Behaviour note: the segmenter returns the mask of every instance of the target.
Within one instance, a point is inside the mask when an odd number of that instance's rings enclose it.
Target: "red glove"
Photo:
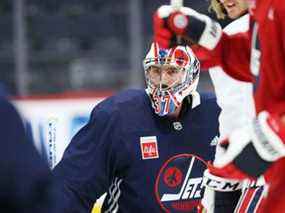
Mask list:
[[[182,36],[184,39],[184,41],[190,41],[198,44],[210,50],[215,48],[220,39],[222,34],[222,30],[219,24],[208,17],[197,12],[191,8],[183,7],[178,11],[172,7],[168,5],[162,5],[156,12],[153,17],[154,39],[160,46],[164,48],[168,48],[177,45],[176,36]]]
[[[154,39],[154,41],[158,43],[160,47],[164,48],[168,48],[176,45],[174,44],[175,38],[175,33],[170,29],[168,25],[167,20],[174,11],[171,6],[161,6],[154,15],[153,18]]]
[[[256,178],[263,174],[268,169],[272,163],[285,156],[285,125],[281,121],[279,116],[272,115],[264,111],[259,113],[256,120],[249,126],[238,130],[232,133],[229,138],[223,141],[220,146],[225,148],[225,153],[215,159],[213,166],[209,165],[209,169],[212,174],[222,177],[235,179]]]

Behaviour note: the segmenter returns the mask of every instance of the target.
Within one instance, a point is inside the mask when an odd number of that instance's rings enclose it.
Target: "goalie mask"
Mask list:
[[[189,46],[179,46],[168,49],[161,49],[157,43],[153,43],[150,50],[143,61],[146,83],[147,86],[146,91],[150,98],[152,103],[152,106],[157,114],[161,116],[164,116],[174,112],[182,103],[184,98],[189,95],[194,91],[196,91],[199,79],[200,67],[199,61],[197,59]]]

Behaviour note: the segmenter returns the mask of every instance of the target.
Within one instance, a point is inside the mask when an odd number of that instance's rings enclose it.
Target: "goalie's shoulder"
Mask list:
[[[16,109],[11,102],[10,102],[5,98],[0,95],[0,111],[1,119],[6,120],[5,118],[7,118],[9,120],[13,119],[17,120],[21,120],[19,115]]]
[[[124,107],[131,104],[134,106],[141,104],[142,102],[146,100],[147,96],[144,90],[136,89],[127,89],[129,90],[124,90],[106,99],[99,104],[98,107],[105,108],[111,110],[113,110],[119,107],[120,108]]]
[[[94,107],[92,114],[96,114],[101,113],[107,114],[111,116],[115,114],[126,114],[124,113],[132,114],[133,111],[138,111],[140,110],[148,104],[148,97],[145,91],[141,89],[129,89],[120,92],[114,95],[107,98]]]
[[[208,92],[202,92],[204,93],[199,93],[200,95],[200,105],[199,107],[207,109],[211,109],[215,111],[220,112],[220,108],[217,103],[216,95],[214,93]]]
[[[198,122],[203,123],[204,126],[211,126],[213,125],[218,126],[218,118],[221,110],[217,103],[216,97],[214,93],[199,93],[200,101],[200,103],[195,106],[196,98],[192,99],[193,100],[192,107],[192,113],[191,111],[192,117],[192,121],[193,121],[197,120]],[[194,103],[194,108],[193,106]]]

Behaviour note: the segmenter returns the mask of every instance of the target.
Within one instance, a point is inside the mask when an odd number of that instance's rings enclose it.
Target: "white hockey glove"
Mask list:
[[[198,44],[210,50],[215,48],[219,41],[222,35],[222,29],[219,23],[216,22],[207,16],[199,13],[192,9],[187,7],[183,7],[178,11],[172,7],[168,5],[162,5],[156,12],[153,17],[154,38],[157,43],[164,48],[168,48],[177,45],[174,38],[177,35],[181,36],[185,39]]]
[[[210,173],[222,177],[236,179],[242,179],[250,177],[257,178],[269,168],[272,163],[285,156],[285,125],[281,121],[279,116],[272,115],[265,111],[259,113],[259,114],[252,124],[248,126],[233,132],[228,139],[224,140],[221,145],[225,147],[226,150],[224,154],[216,159],[213,166],[209,165]]]

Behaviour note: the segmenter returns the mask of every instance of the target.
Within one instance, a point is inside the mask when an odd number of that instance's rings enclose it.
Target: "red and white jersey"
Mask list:
[[[220,140],[222,140],[228,136],[234,129],[240,128],[244,126],[250,121],[254,118],[255,114],[252,84],[250,83],[237,80],[228,75],[220,66],[217,66],[209,69],[209,73],[214,86],[218,104],[222,110],[219,117],[219,122]],[[228,25],[223,30],[226,34],[231,35],[241,32],[246,32],[249,27],[249,13],[232,22]],[[233,63],[232,66],[236,66]]]
[[[249,31],[232,35],[223,34],[221,40],[213,52],[208,51],[203,48],[199,48],[194,51],[202,63],[203,68],[219,65],[231,76],[240,80],[253,82],[254,88],[254,96],[256,111],[258,113],[265,110],[275,114],[285,114],[285,5],[284,0],[251,0],[255,6],[251,9],[250,26]],[[271,167],[265,174],[266,183],[270,183],[264,206],[262,212],[279,212],[285,211],[285,160],[284,158],[274,163]]]
[[[253,87],[251,83],[237,80],[231,77],[226,73],[223,70],[220,66],[217,66],[209,69],[209,73],[211,77],[214,86],[218,104],[222,110],[219,116],[219,122],[220,140],[224,139],[233,131],[238,128],[242,128],[255,118],[255,111],[253,97]],[[236,208],[235,212],[256,212],[263,199],[264,187],[260,181],[257,183],[254,182],[246,184],[245,182],[240,199]],[[223,30],[227,35],[231,35],[242,32],[248,31],[249,27],[249,13],[228,24]],[[219,150],[217,150],[216,155],[219,155]]]
[[[239,80],[253,82],[254,86],[255,105],[257,113],[263,110],[275,113],[285,113],[285,59],[285,7],[284,0],[257,0],[256,6],[250,19],[250,30],[244,33],[230,35],[223,33],[221,40],[214,51],[208,51],[203,48],[198,48],[195,52],[198,57],[201,61],[202,67],[207,68],[219,65],[231,76]]]

